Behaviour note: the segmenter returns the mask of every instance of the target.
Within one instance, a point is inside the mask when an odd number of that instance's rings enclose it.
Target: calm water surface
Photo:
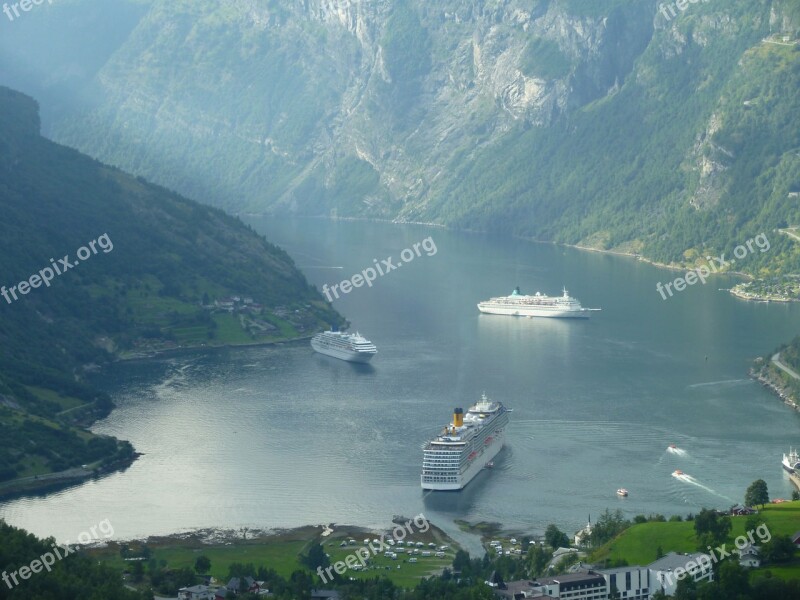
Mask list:
[[[334,306],[380,349],[371,366],[356,366],[316,354],[305,344],[209,351],[116,365],[99,380],[113,395],[118,408],[93,430],[130,440],[144,455],[128,470],[42,498],[22,499],[0,505],[0,517],[37,534],[69,539],[107,517],[120,538],[170,533],[200,527],[277,527],[334,522],[382,526],[395,514],[424,515],[452,532],[454,519],[498,521],[509,527],[537,531],[554,522],[570,533],[607,508],[621,508],[629,517],[639,513],[686,514],[705,506],[726,507],[742,500],[745,488],[756,478],[766,479],[772,497],[789,497],[792,489],[779,466],[780,454],[800,439],[800,417],[746,376],[750,361],[792,337],[800,328],[800,306],[746,303],[718,290],[735,281],[722,276],[663,301],[654,286],[679,275],[629,259],[497,237],[377,223],[254,219],[248,221],[291,254],[313,284],[336,283],[391,255],[398,264],[400,252],[431,235],[438,251],[418,258],[334,302]],[[505,447],[492,470],[483,471],[463,493],[423,493],[418,485],[422,443],[450,419],[452,408],[473,403],[483,391],[514,409]],[[587,306],[604,308],[589,321],[526,319],[479,315],[477,301],[511,291],[516,284],[528,292],[558,293],[564,285]],[[631,491],[626,500],[615,497],[619,486]],[[680,480],[671,475],[676,468],[688,474]]]

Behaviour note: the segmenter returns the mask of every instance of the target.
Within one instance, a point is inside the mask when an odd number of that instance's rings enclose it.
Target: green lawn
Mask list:
[[[209,545],[201,546],[194,544],[182,545],[178,544],[161,546],[150,545],[151,557],[158,561],[165,561],[170,568],[193,567],[198,556],[205,555],[211,560],[211,568],[209,574],[222,581],[227,581],[229,565],[233,563],[253,563],[256,568],[263,566],[275,569],[282,576],[288,578],[293,571],[302,568],[299,562],[299,556],[309,542],[303,540],[289,539],[281,539],[267,542],[236,542],[229,545]],[[118,545],[110,545],[108,549],[92,551],[93,555],[111,566],[122,570],[131,568],[133,561],[125,561],[120,555]]]
[[[590,561],[600,563],[607,559],[611,561],[624,560],[630,565],[646,565],[656,559],[656,549],[660,546],[664,554],[670,551],[683,552],[695,552],[699,550],[693,522],[650,522],[632,526],[593,553]],[[771,535],[790,535],[800,529],[800,501],[766,505],[758,514],[766,523]],[[785,566],[766,566],[774,575],[784,578],[800,578],[800,560],[795,559],[795,563]],[[732,547],[735,537],[746,533],[746,525],[747,517],[733,517],[731,534],[728,540],[728,548]],[[759,543],[759,536],[757,531],[753,537]]]
[[[211,560],[211,568],[209,574],[221,581],[227,580],[229,565],[233,563],[251,563],[257,568],[261,566],[274,569],[282,576],[288,578],[293,571],[305,568],[300,562],[301,555],[306,554],[310,545],[319,539],[319,528],[307,527],[281,534],[248,541],[234,540],[212,544],[204,544],[196,539],[187,540],[167,539],[152,541],[148,544],[151,553],[150,557],[158,562],[165,561],[169,568],[193,567],[198,556],[204,555]],[[344,577],[371,578],[384,575],[397,585],[410,588],[415,586],[421,577],[440,573],[443,568],[452,564],[456,549],[452,541],[446,538],[437,530],[431,530],[423,534],[417,533],[414,540],[426,543],[424,550],[434,551],[426,546],[430,542],[449,545],[445,558],[415,556],[419,562],[407,563],[409,556],[398,553],[397,560],[384,557],[382,552],[377,556],[369,557],[370,570],[362,571],[346,570]],[[344,560],[358,548],[364,547],[362,541],[367,535],[362,531],[342,529],[322,541],[324,551],[329,555],[331,564]],[[131,570],[133,562],[124,560],[120,554],[120,544],[112,543],[106,547],[88,551],[92,556],[119,570]],[[130,547],[135,556],[139,551],[139,542],[131,542]],[[356,545],[339,546],[343,540],[357,539]]]
[[[410,554],[397,553],[398,559],[385,558],[382,552],[377,555],[368,557],[368,569],[361,571],[347,570],[344,576],[362,579],[385,575],[397,585],[408,588],[416,586],[420,578],[440,573],[442,569],[451,565],[455,556],[455,552],[452,548],[447,550],[445,558],[438,558],[434,556],[424,557],[420,555],[414,555],[417,559],[418,563],[409,563]],[[348,555],[354,554],[356,549],[365,547],[360,538],[355,545],[349,545],[345,547],[340,547],[341,539],[324,542],[323,547],[326,553],[330,555],[331,564],[345,560]],[[418,550],[434,551],[427,546],[428,539],[426,539],[426,546]]]

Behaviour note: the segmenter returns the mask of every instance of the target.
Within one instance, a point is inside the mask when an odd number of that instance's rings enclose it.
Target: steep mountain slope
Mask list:
[[[124,4],[123,24],[103,37],[104,63],[91,78],[54,75],[72,72],[81,47],[47,58],[27,49],[33,44],[45,45],[58,25],[60,38],[79,37],[102,13],[96,0],[73,0],[66,32],[58,8],[20,25],[0,47],[6,64],[30,63],[29,71],[45,73],[26,82],[68,81],[74,92],[47,95],[49,132],[58,140],[209,203],[234,211],[288,211],[311,214],[421,220],[638,253],[661,261],[680,262],[727,250],[751,236],[800,220],[791,198],[800,188],[797,52],[800,6],[793,0],[735,0],[678,4],[644,0],[444,0],[432,4],[418,0],[331,0],[218,2],[150,0]],[[780,238],[770,251],[742,268],[754,272],[786,272],[797,268],[798,256],[789,240]]]
[[[128,175],[40,137],[37,105],[30,97],[0,87],[0,275],[0,481],[90,464],[88,473],[131,458],[131,446],[90,435],[79,428],[112,409],[109,398],[86,383],[86,374],[123,352],[131,349],[283,339],[341,322],[340,318],[307,282],[287,254],[220,210],[203,206]],[[257,316],[250,306],[246,318],[272,323],[271,333],[260,338],[235,329],[245,316],[213,311],[210,300],[238,294],[250,296],[265,309]],[[280,306],[282,314],[291,314],[283,319],[271,311]]]

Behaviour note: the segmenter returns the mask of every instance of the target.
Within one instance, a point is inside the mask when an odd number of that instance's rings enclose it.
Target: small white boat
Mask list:
[[[616,494],[621,497],[627,497],[628,495],[628,490],[624,488],[621,488],[616,491]]]

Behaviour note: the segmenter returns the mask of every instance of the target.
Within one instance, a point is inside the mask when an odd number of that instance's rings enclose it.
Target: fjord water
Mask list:
[[[143,455],[128,470],[41,498],[13,500],[0,506],[0,516],[37,534],[67,539],[108,518],[120,538],[169,533],[199,527],[266,528],[337,522],[381,527],[396,514],[411,516],[421,513],[453,532],[453,519],[499,522],[511,528],[540,532],[551,521],[570,533],[607,508],[636,513],[687,514],[704,506],[725,507],[742,501],[746,486],[763,477],[773,497],[789,497],[792,489],[779,464],[781,453],[800,442],[800,416],[746,376],[751,360],[793,337],[800,328],[800,305],[746,303],[720,290],[737,280],[720,276],[663,301],[655,287],[680,275],[631,259],[500,237],[379,223],[251,218],[247,222],[289,252],[314,285],[334,284],[390,256],[397,265],[401,251],[430,236],[437,247],[377,280],[334,301],[334,306],[380,349],[371,366],[357,366],[313,353],[307,343],[194,352],[114,365],[97,380],[113,394],[118,409],[92,429],[130,440]],[[484,392],[514,409],[504,451],[462,493],[423,493],[419,485],[422,443],[450,419],[453,406],[467,407]],[[499,317],[477,313],[477,301],[509,292],[518,284],[526,292],[559,293],[563,285],[586,306],[603,308],[588,321]],[[622,486],[631,492],[624,500],[614,494]],[[671,475],[676,468],[687,474],[681,480]]]

